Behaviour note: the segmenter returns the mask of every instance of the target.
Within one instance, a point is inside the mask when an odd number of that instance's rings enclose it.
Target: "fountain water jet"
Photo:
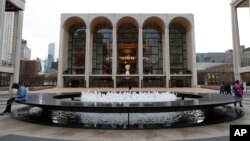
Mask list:
[[[172,101],[176,101],[177,99],[177,98],[176,94],[169,92],[157,92],[159,91],[151,92],[138,92],[140,93],[132,92],[118,92],[120,93],[109,91],[111,92],[104,93],[106,94],[99,92],[96,91],[92,92],[86,91],[88,92],[83,91],[81,94],[81,98],[80,101],[83,102],[94,102],[92,103],[101,102],[110,102],[110,103],[114,102],[123,103],[127,102],[131,103],[144,102],[157,102]]]

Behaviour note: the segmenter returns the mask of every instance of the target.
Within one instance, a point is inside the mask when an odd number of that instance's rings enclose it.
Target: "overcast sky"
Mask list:
[[[28,47],[32,50],[31,57],[33,59],[37,58],[46,59],[48,52],[48,44],[55,41],[56,47],[56,58],[58,58],[59,34],[60,36],[60,17],[62,13],[190,13],[194,14],[196,51],[197,53],[206,52],[224,52],[229,49],[232,49],[232,36],[230,0],[26,0],[26,5],[24,13],[23,32],[23,39],[27,40]],[[246,47],[250,47],[250,42],[249,38],[250,28],[249,8],[246,8],[239,11],[239,19],[240,23],[244,29],[240,29],[241,37],[241,44],[246,45]]]

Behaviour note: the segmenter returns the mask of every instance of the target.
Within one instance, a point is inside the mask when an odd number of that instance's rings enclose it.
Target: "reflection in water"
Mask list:
[[[243,116],[243,112],[239,109],[232,107],[226,106],[221,107],[217,107],[211,110],[197,110],[170,112],[148,113],[94,113],[84,112],[62,111],[44,111],[40,108],[34,107],[24,107],[17,110],[12,113],[12,116],[15,118],[30,122],[55,125],[58,126],[76,127],[83,128],[91,128],[114,129],[127,129],[162,128],[185,127],[190,126],[203,125],[228,121],[236,119]]]
[[[78,124],[84,126],[88,125],[89,126],[93,126],[95,127],[99,125],[108,127],[109,126],[113,127],[113,128],[117,126],[125,128],[128,126],[139,126],[142,128],[143,125],[159,125],[170,126],[174,124],[178,124],[182,123],[189,124],[193,124],[202,122],[205,118],[205,116],[203,112],[199,110],[194,110],[192,111],[176,112],[172,112],[150,113],[129,113],[131,114],[125,113],[95,113],[79,112],[53,111],[51,117],[53,123],[62,124]]]
[[[30,108],[28,112],[29,112],[30,115],[37,116],[41,116],[42,112],[42,108],[36,107],[32,107],[34,108]]]

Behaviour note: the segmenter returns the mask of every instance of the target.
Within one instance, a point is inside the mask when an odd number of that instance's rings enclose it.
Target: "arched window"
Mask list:
[[[68,49],[68,68],[67,70],[69,74],[84,74],[85,72],[85,52],[86,38],[86,34],[85,30],[86,28],[84,24],[80,23],[78,24],[74,24],[69,30]]]
[[[97,25],[96,25],[93,30],[93,58],[92,56],[93,64],[93,74],[112,74],[112,26],[106,23],[101,23]]]
[[[187,64],[187,53],[186,36],[186,32],[185,27],[178,23],[171,23],[169,27],[169,35],[170,53],[170,70],[171,74],[183,74],[188,73]]]
[[[143,28],[143,70],[144,74],[162,74],[163,72],[163,60],[162,41],[162,30],[159,25],[152,23],[148,23],[150,24],[146,24]]]
[[[118,28],[117,35],[117,49],[118,47],[117,54],[117,66],[117,73],[120,74],[125,74],[125,65],[129,64],[130,66],[130,74],[137,74],[138,72],[138,30],[136,26],[134,24],[126,22],[126,23],[121,24]]]

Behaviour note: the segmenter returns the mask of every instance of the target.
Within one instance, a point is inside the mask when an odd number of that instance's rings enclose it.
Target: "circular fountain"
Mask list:
[[[116,91],[104,92],[95,91],[91,92],[87,91],[79,93],[47,94],[30,94],[28,100],[24,102],[19,102],[19,103],[30,105],[16,110],[12,113],[12,117],[22,120],[30,122],[59,126],[106,129],[132,129],[165,128],[182,127],[202,125],[228,121],[236,119],[243,116],[243,112],[235,107],[225,106],[239,101],[231,96],[215,94],[187,94],[183,93],[161,92],[156,91],[152,92],[137,92],[133,91],[114,92]]]

